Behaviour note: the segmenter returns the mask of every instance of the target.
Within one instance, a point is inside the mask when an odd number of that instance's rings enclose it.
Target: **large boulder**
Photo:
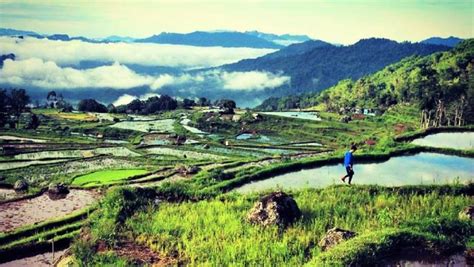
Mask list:
[[[48,186],[48,193],[54,195],[64,195],[69,193],[69,190],[65,185],[61,184],[57,184],[53,183]]]
[[[328,230],[325,236],[320,240],[319,245],[323,251],[327,251],[326,250],[335,246],[343,241],[347,240],[356,236],[356,233],[351,231],[338,228],[333,228]]]
[[[247,218],[251,223],[257,224],[265,226],[270,225],[277,225],[280,227],[284,227],[292,223],[302,215],[300,210],[295,200],[290,196],[283,192],[274,192],[270,194],[261,198],[254,206],[250,211]]]
[[[198,173],[201,169],[200,167],[196,166],[181,166],[176,169],[181,175],[186,176]]]
[[[474,220],[474,205],[473,205],[465,207],[459,214],[459,218],[461,219],[468,220]]]
[[[26,191],[28,188],[28,183],[24,180],[20,179],[22,180],[17,180],[14,185],[13,187],[15,191]]]

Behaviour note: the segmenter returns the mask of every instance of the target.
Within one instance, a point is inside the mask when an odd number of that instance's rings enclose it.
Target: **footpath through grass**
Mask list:
[[[99,171],[80,176],[76,177],[72,182],[72,185],[89,187],[91,186],[104,185],[109,184],[136,176],[142,175],[147,173],[149,171],[142,169],[125,169],[121,170],[107,170]]]

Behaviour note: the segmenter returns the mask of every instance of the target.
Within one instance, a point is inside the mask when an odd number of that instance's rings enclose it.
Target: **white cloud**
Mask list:
[[[277,75],[269,72],[252,71],[248,72],[224,72],[220,75],[223,82],[223,86],[225,89],[248,90],[260,90],[266,88],[274,88],[282,85],[290,81],[290,77]]]
[[[240,48],[208,47],[201,47],[178,45],[155,44],[143,43],[90,43],[77,40],[71,41],[57,41],[45,39],[28,38],[22,39],[7,37],[0,37],[0,54],[13,53],[21,60],[32,58],[39,58],[45,61],[52,61],[61,66],[68,65],[76,65],[83,60],[94,61],[119,62],[122,64],[136,64],[148,66],[162,66],[192,68],[209,67],[235,62],[242,59],[259,57],[276,50],[268,49]]]
[[[113,105],[116,106],[125,105],[138,98],[135,96],[134,96],[127,94],[121,95],[118,99],[113,102]]]
[[[122,89],[126,89],[143,86],[147,86],[152,90],[158,90],[164,86],[174,87],[180,90],[195,90],[213,88],[217,89],[236,90],[258,90],[278,87],[290,81],[290,77],[268,72],[251,71],[249,72],[227,72],[219,70],[206,71],[193,74],[183,74],[174,76],[169,74],[165,74],[157,76],[145,75],[139,74],[119,63],[100,67],[82,70],[69,67],[61,67],[51,61],[46,61],[36,58],[32,58],[24,60],[6,60],[2,69],[0,69],[0,83],[18,86],[32,86],[51,89],[103,88]],[[122,98],[117,99],[118,104],[133,100],[131,95],[123,95]]]
[[[161,96],[158,94],[152,93],[149,93],[141,95],[139,97],[128,94],[124,94],[117,98],[113,103],[114,106],[117,106],[129,104],[131,102],[136,99],[145,100],[152,97],[157,97]]]
[[[115,63],[111,65],[84,70],[80,70],[68,67],[63,68],[50,61],[45,61],[35,58],[13,61],[9,59],[5,61],[3,67],[0,71],[0,82],[19,85],[35,86],[45,88],[62,88],[66,89],[75,88],[102,88],[125,89],[141,86],[148,85],[154,81],[154,77],[140,75],[134,72],[125,66]]]

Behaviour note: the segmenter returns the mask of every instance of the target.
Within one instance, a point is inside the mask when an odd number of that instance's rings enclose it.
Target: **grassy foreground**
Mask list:
[[[324,189],[312,189],[293,192],[295,199],[303,213],[303,218],[282,232],[276,227],[265,228],[247,223],[245,216],[259,196],[255,195],[244,196],[236,194],[222,195],[214,199],[192,202],[153,204],[154,195],[152,191],[143,192],[138,189],[118,189],[108,194],[97,214],[90,222],[92,240],[77,242],[74,249],[78,261],[98,264],[113,263],[126,263],[127,259],[115,257],[112,248],[120,240],[127,239],[150,248],[162,258],[173,258],[179,262],[191,265],[220,266],[236,265],[241,266],[300,266],[304,264],[317,265],[325,264],[346,265],[351,263],[372,264],[401,245],[412,247],[435,254],[444,254],[463,249],[474,233],[473,222],[458,220],[458,214],[465,206],[474,204],[472,196],[472,186],[424,186],[393,188],[373,186],[335,186]],[[317,245],[325,232],[333,226],[356,231],[359,236],[323,253]],[[107,243],[110,251],[106,253],[95,253],[93,247],[98,241]],[[106,233],[100,230],[112,225],[116,231]]]

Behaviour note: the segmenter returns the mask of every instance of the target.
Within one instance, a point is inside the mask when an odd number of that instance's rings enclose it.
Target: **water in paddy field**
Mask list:
[[[426,146],[446,148],[463,149],[474,149],[474,132],[460,132],[456,133],[439,133],[430,135],[420,138],[416,139],[412,141],[413,144]]]
[[[262,112],[262,114],[278,116],[292,118],[304,119],[308,120],[321,121],[321,119],[318,115],[317,113],[313,112]]]
[[[356,152],[354,169],[355,173],[352,182],[354,184],[373,184],[387,186],[418,185],[421,184],[442,184],[458,182],[465,183],[474,181],[474,159],[456,156],[431,153],[421,153],[414,155],[393,157],[384,162],[374,163],[357,163],[357,154]],[[313,188],[319,188],[342,183],[339,178],[347,173],[342,164],[338,164],[297,171],[246,184],[235,190],[241,193],[279,188],[284,189]],[[343,161],[342,154],[341,156],[341,162]]]

